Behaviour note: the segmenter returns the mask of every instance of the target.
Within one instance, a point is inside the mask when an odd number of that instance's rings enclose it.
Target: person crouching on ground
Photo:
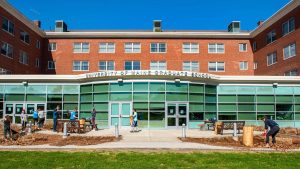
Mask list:
[[[27,115],[25,109],[23,109],[21,113],[21,119],[22,127],[22,131],[24,131],[25,127],[26,129],[27,123]]]
[[[4,118],[4,138],[7,139],[8,139],[7,136],[8,134],[10,139],[11,137],[12,139],[11,126],[11,120],[10,116],[6,115]]]
[[[274,146],[276,143],[276,136],[277,134],[280,130],[279,125],[274,121],[270,119],[269,120],[267,116],[264,116],[263,119],[265,126],[265,130],[264,135],[266,135],[266,147],[269,148],[270,146],[269,141],[269,137],[272,136],[272,142]],[[270,129],[268,132],[268,128],[270,127]]]

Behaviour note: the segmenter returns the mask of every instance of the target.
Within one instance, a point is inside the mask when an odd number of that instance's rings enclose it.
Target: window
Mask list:
[[[26,52],[22,51],[20,51],[20,55],[19,60],[20,63],[28,65],[28,56]]]
[[[91,44],[87,43],[83,42],[85,43],[73,43],[73,53],[89,53],[89,49],[90,45]]]
[[[269,44],[275,41],[276,39],[276,31],[274,30],[270,32],[267,34],[267,38],[266,41],[267,39],[267,44]]]
[[[125,49],[125,53],[140,53],[141,51],[141,44],[139,43],[125,43],[124,47]]]
[[[292,18],[287,21],[288,22],[283,23],[282,27],[283,35],[283,36],[289,34],[289,33],[294,31],[295,29],[295,20],[296,19]]]
[[[40,41],[38,39],[36,42],[36,48],[40,49]]]
[[[150,48],[151,46],[151,53],[166,53],[166,43],[151,43]]]
[[[257,42],[253,42],[252,46],[253,44],[253,51],[256,51],[257,49]]]
[[[284,76],[298,76],[298,72],[296,68],[295,70],[288,71],[284,73]]]
[[[208,46],[208,53],[224,53],[225,52],[225,48],[223,43],[210,43]]]
[[[151,61],[150,64],[150,70],[167,70],[167,66],[166,61]]]
[[[20,39],[24,42],[28,44],[29,44],[30,40],[29,35],[27,32],[21,30],[20,33]]]
[[[297,44],[294,43],[290,44],[283,49],[284,55],[284,60],[285,60],[292,57],[296,56],[296,45]]]
[[[35,66],[38,67],[40,67],[40,62],[39,58],[36,58],[35,62]]]
[[[9,20],[5,18],[3,18],[2,25],[2,29],[11,34],[14,34],[14,23],[13,23]]]
[[[12,74],[12,72],[11,71],[0,67],[0,75]]]
[[[208,64],[208,68],[210,72],[224,72],[225,70],[225,63],[223,62],[209,62]]]
[[[88,71],[89,69],[89,62],[87,61],[73,61],[73,71]]]
[[[141,70],[141,65],[140,61],[125,61],[125,70]]]
[[[99,53],[115,53],[115,43],[100,43],[99,46]]]
[[[258,62],[254,62],[253,67],[253,68],[255,71],[258,67]]]
[[[104,71],[108,71],[116,69],[114,68],[115,66],[115,62],[113,61],[99,61],[98,68],[99,66],[99,70]]]
[[[273,65],[273,64],[277,63],[277,52],[274,52],[267,55],[267,66]]]
[[[248,70],[248,62],[244,61],[241,61],[240,64],[240,70]]]
[[[247,52],[247,44],[246,43],[242,43],[240,44],[239,45],[239,51],[242,52]]]
[[[185,71],[198,72],[199,70],[199,62],[193,61],[184,61],[183,64],[183,71]]]
[[[199,53],[199,44],[197,43],[183,43],[182,47],[183,53]]]
[[[7,57],[12,58],[13,58],[13,48],[10,44],[3,42],[1,45],[1,54]]]
[[[48,61],[48,69],[51,70],[56,69],[56,65],[55,61]]]
[[[56,51],[57,49],[57,44],[54,42],[50,42],[52,43],[49,43],[48,47],[48,51]]]

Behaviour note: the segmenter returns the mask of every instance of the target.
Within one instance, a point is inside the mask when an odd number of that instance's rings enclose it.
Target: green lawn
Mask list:
[[[245,168],[251,168],[255,169],[262,168],[295,168],[300,169],[300,153],[222,153],[217,153],[213,152],[209,153],[142,153],[130,152],[126,153],[120,152],[121,153],[105,152],[90,152],[86,153],[80,152],[6,152],[0,152],[0,169],[12,168],[10,169],[25,168],[30,169],[37,168],[41,169],[52,168],[68,168],[66,169],[75,168],[86,168],[90,169],[95,168],[99,169],[103,168],[108,169],[112,168],[117,169],[127,168],[138,169],[173,169],[182,168],[186,169],[193,168],[214,168],[212,169],[221,168],[232,168],[236,169]]]

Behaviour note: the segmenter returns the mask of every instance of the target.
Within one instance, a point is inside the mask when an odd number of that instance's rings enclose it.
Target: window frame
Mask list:
[[[277,63],[278,61],[277,54],[276,50],[275,52],[269,53],[267,56],[267,66],[271,66]],[[272,55],[272,62],[273,63],[269,64],[269,59]],[[276,58],[276,59],[275,63],[274,61],[274,54]]]
[[[29,58],[28,54],[24,51],[20,50],[19,63],[26,65],[29,65]]]
[[[201,53],[200,52],[200,47],[199,43],[195,42],[183,42],[182,45],[182,53],[189,54]],[[197,46],[196,51],[197,52],[192,52],[192,49],[196,49],[191,47],[194,45],[196,45]],[[183,47],[185,46],[183,45],[189,45],[189,46],[188,50],[190,51],[185,51],[185,49],[188,49]]]
[[[270,44],[276,41],[277,40],[276,35],[277,37],[276,30],[275,29],[273,30],[268,33],[267,34],[266,40],[267,44]]]
[[[56,62],[54,61],[48,61],[48,70],[55,70],[56,68]],[[50,66],[51,65],[53,66]]]
[[[111,60],[102,60],[98,61],[98,70],[101,71],[114,71],[115,69],[115,61]],[[108,65],[109,62],[112,62],[113,64],[113,69],[111,70],[108,69],[109,66]],[[104,62],[105,64],[105,70],[103,70],[99,67],[101,67],[101,62]]]
[[[26,44],[30,44],[30,37],[29,33],[23,30],[20,30],[20,40]]]
[[[247,61],[240,61],[239,63],[239,67],[241,71],[244,71],[249,69],[249,66]],[[245,66],[246,64],[246,68]]]
[[[116,44],[113,42],[100,42],[99,45],[99,49],[98,53],[115,53],[116,51]],[[111,52],[109,52],[109,48],[110,50],[109,46],[108,48],[109,44],[113,44],[113,51]],[[101,51],[101,45],[105,45],[105,51]]]
[[[1,26],[2,30],[11,35],[14,36],[15,32],[15,26],[14,22],[13,22],[5,17],[3,16],[2,15],[2,19]],[[3,28],[3,24],[5,20],[6,20],[8,24],[7,23],[8,30],[7,30]],[[11,27],[13,28],[11,33],[10,31],[9,31]],[[14,26],[11,26],[12,25]]]
[[[223,43],[208,43],[208,53],[211,54],[225,54],[225,44]],[[210,49],[210,45],[214,45],[215,52],[210,51],[211,47]],[[223,45],[221,46],[223,46],[223,52],[218,52],[219,46]]]
[[[48,47],[48,51],[51,51],[52,52],[57,50],[57,43],[55,42],[49,42]],[[55,49],[54,51],[53,47],[55,43]]]
[[[226,69],[225,68],[226,65],[225,62],[224,62],[210,61],[212,62],[208,62],[208,72],[225,72]],[[222,71],[218,70],[218,65],[221,64],[222,62],[224,66],[224,70]],[[210,64],[211,64],[214,63],[216,68],[215,70],[210,70]]]
[[[39,49],[41,48],[41,45],[40,40],[36,40],[36,48]]]
[[[72,71],[77,71],[75,72],[80,71],[89,71],[89,66],[90,68],[89,61],[85,60],[73,60],[72,65]],[[79,64],[79,70],[74,69],[75,66],[74,65],[75,62],[78,62]],[[84,67],[83,63],[87,63],[87,67],[88,69],[87,70],[82,68]]]
[[[150,53],[154,53],[152,54],[159,53],[167,53],[167,43],[165,42],[151,42],[150,45]],[[160,52],[160,44],[165,44],[165,52]],[[156,44],[157,46],[157,52],[153,52],[152,49],[151,45],[153,44]]]
[[[88,42],[73,42],[73,53],[90,53],[90,43]],[[84,47],[83,49],[84,44],[88,44],[88,51],[86,52],[83,51]],[[81,49],[79,50],[81,51],[76,51],[74,50],[77,49],[77,48],[76,48],[75,48],[75,44],[80,44],[80,48],[79,47],[78,49]]]
[[[297,54],[297,50],[296,52],[297,48],[296,50],[297,45],[296,47],[296,42],[292,42],[294,43],[291,43],[283,48],[283,60],[285,60],[295,57]],[[293,51],[295,51],[294,55],[291,55],[291,50],[292,52],[291,47],[292,46],[294,46],[295,50]],[[286,55],[285,50],[287,47],[288,49],[289,55],[290,56],[286,57],[285,53]]]
[[[124,70],[134,71],[135,70],[142,70],[141,67],[141,61],[137,60],[127,60],[125,61],[124,62]],[[133,69],[134,67],[134,62],[139,62],[139,69]],[[132,69],[126,69],[126,62],[131,62],[131,66],[130,64],[131,68]]]
[[[182,71],[197,72],[201,71],[200,70],[200,63],[197,61],[183,61],[182,64]],[[194,67],[193,63],[194,64],[197,64],[197,70],[193,69]],[[183,69],[187,66],[184,64],[188,64],[188,68],[190,69],[187,70]]]
[[[124,45],[124,53],[141,53],[141,43],[139,42],[125,42]],[[133,46],[138,45],[138,47],[139,47],[137,52],[134,52],[135,49],[137,49]],[[130,45],[132,47],[130,48],[126,48],[126,45]],[[126,51],[127,49],[132,50],[130,51]]]
[[[284,72],[284,76],[298,76],[298,70],[296,69],[295,69],[288,71]],[[296,75],[293,75],[292,72],[296,72]]]
[[[282,36],[285,36],[295,31],[296,27],[295,19],[296,18],[292,17],[291,18],[287,20],[287,21],[282,24]],[[292,20],[294,25],[293,30],[291,30],[291,22]],[[286,33],[284,27],[286,23],[287,25],[287,29],[288,29]]]
[[[0,50],[1,56],[2,54],[5,58],[6,57],[10,59],[13,59],[14,53],[14,49],[12,45],[6,42],[2,41],[1,42]],[[6,51],[5,49],[6,54],[3,54],[2,51],[2,45],[6,45]],[[10,46],[12,51],[11,54],[11,58],[8,54],[9,48]]]
[[[247,43],[239,43],[239,52],[247,52],[248,51],[248,47]],[[241,49],[241,44],[243,48],[243,50],[241,50]],[[244,48],[244,44],[245,46],[245,51]]]
[[[167,70],[167,62],[164,60],[154,60],[150,61],[150,70]],[[157,69],[152,69],[152,67],[155,67]],[[163,67],[164,66],[164,69],[159,69]],[[156,64],[157,65],[152,65],[152,64]],[[163,63],[164,65],[162,65]]]
[[[35,66],[36,68],[40,68],[40,60],[41,59],[37,58],[35,60]]]

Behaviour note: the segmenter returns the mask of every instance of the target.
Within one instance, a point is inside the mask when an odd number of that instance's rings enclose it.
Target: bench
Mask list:
[[[223,121],[221,127],[221,135],[223,135],[223,131],[226,130],[234,130],[234,123],[236,123],[238,134],[240,134],[240,130],[243,130],[243,128],[245,125],[245,121]]]

